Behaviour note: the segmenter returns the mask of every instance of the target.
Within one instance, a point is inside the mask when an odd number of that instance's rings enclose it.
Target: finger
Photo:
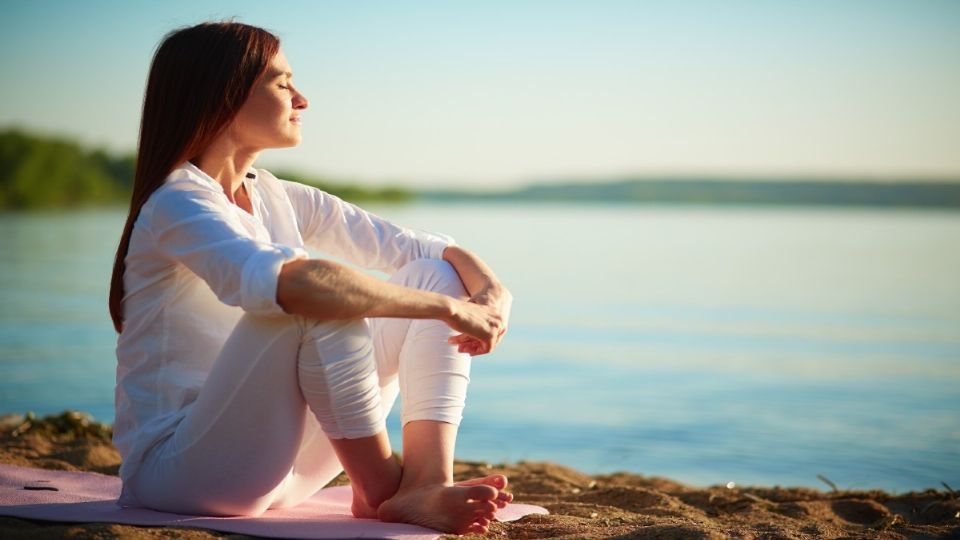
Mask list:
[[[470,336],[466,336],[466,339],[461,339],[456,342],[456,344],[460,345],[464,345],[473,343],[477,343],[479,341],[475,338]]]
[[[466,334],[459,334],[451,337],[447,340],[449,344],[460,344],[468,342],[476,339]]]
[[[502,341],[504,337],[507,330],[506,328],[502,328],[499,332],[495,340],[494,341],[494,347],[498,346]]]

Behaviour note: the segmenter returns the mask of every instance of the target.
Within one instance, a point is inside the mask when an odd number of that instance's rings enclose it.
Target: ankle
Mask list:
[[[449,486],[454,484],[452,476],[448,476],[441,473],[429,474],[409,475],[405,473],[400,482],[399,491],[405,491],[431,485],[444,485]]]
[[[430,485],[453,485],[453,466],[455,442],[458,426],[447,422],[428,420],[411,420],[403,425],[403,476],[400,489],[407,489]]]
[[[377,510],[383,503],[392,498],[399,492],[399,489],[391,491],[389,490],[379,490],[371,494],[363,493],[361,494],[361,498],[365,501],[368,506],[374,510]]]
[[[398,477],[397,482],[390,482],[376,483],[369,485],[364,489],[356,489],[356,495],[371,508],[375,510],[386,501],[392,498],[403,489]]]
[[[395,460],[396,467],[389,467],[385,470],[377,471],[368,471],[376,474],[366,474],[356,479],[350,478],[358,496],[371,508],[376,509],[384,502],[393,497],[401,488],[403,471]]]

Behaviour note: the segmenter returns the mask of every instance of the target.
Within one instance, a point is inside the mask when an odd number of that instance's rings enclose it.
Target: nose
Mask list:
[[[302,110],[307,108],[309,104],[308,99],[301,93],[296,89],[293,98],[293,108],[298,110]]]

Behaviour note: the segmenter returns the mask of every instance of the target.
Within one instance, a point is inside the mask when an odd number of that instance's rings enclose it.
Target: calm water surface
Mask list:
[[[823,474],[843,488],[881,488],[900,491],[960,483],[960,213],[868,210],[552,205],[414,205],[373,209],[409,226],[447,233],[484,256],[516,296],[510,334],[495,356],[477,358],[457,455],[468,460],[554,460],[591,472],[622,470],[667,476],[698,485],[726,482],[821,486],[815,475]],[[52,214],[0,214],[0,411],[56,412],[68,408],[86,410],[105,421],[112,421],[115,337],[106,312],[107,280],[123,216],[119,210]]]

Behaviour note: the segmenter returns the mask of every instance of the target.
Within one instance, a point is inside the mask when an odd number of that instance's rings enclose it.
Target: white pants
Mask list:
[[[367,437],[383,429],[385,418],[400,393],[402,422],[429,420],[460,424],[469,378],[470,357],[446,342],[455,333],[441,321],[382,318],[350,321],[319,322],[293,316],[276,318],[247,315],[241,318],[209,374],[196,402],[171,436],[150,450],[128,486],[140,504],[154,509],[189,514],[256,515],[270,508],[298,505],[343,471],[327,437]],[[390,282],[463,298],[467,295],[455,270],[445,261],[419,259],[401,268]]]

